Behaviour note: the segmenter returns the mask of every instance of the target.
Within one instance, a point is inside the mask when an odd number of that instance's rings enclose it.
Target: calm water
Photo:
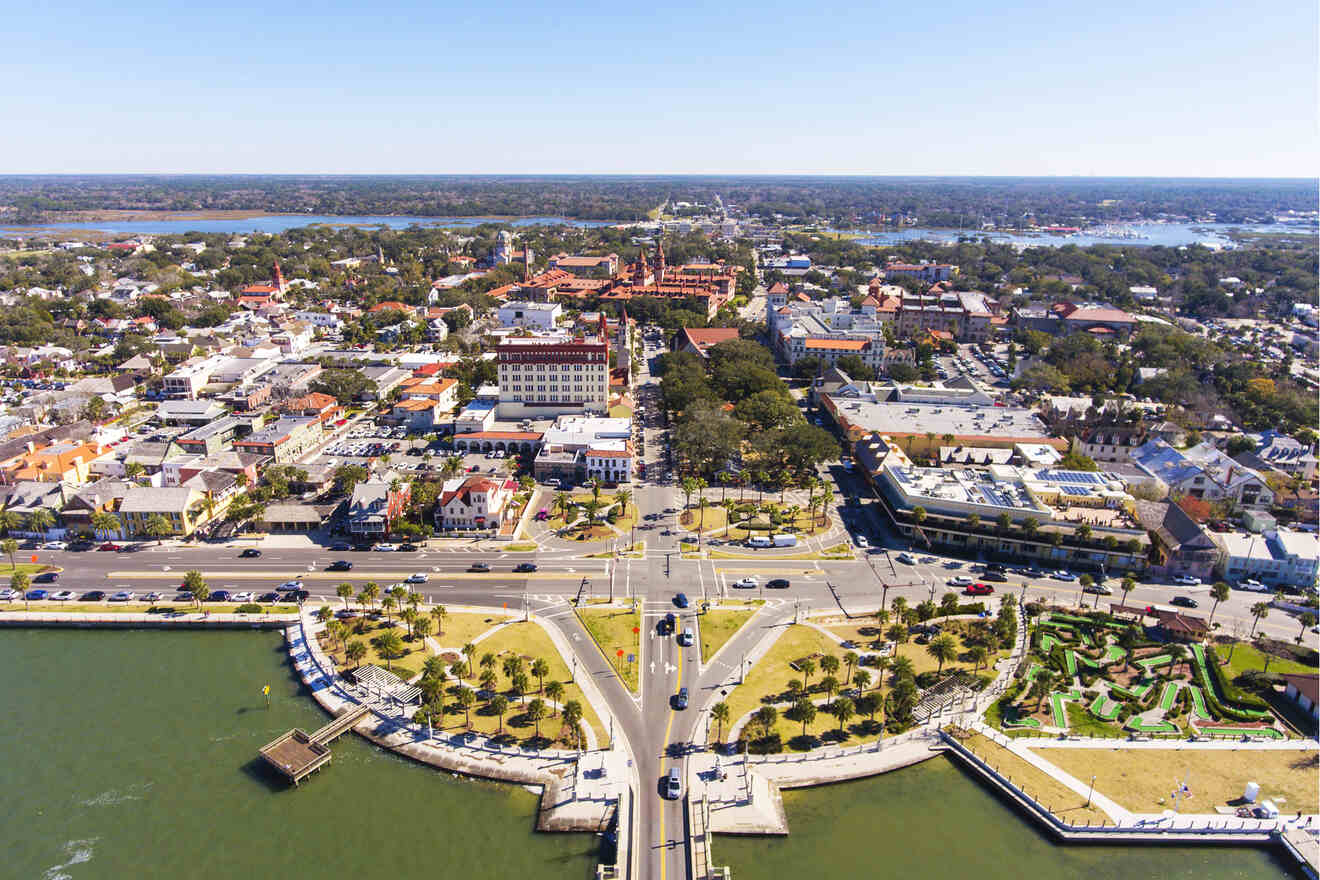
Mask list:
[[[2,631],[0,635],[0,668],[5,671],[0,726],[0,815],[5,823],[6,857],[0,860],[0,878],[260,878],[347,877],[389,880],[423,877],[513,877],[519,880],[581,880],[594,868],[597,841],[592,835],[534,833],[536,798],[516,787],[460,780],[380,751],[350,733],[333,743],[333,763],[296,790],[274,781],[252,762],[259,747],[293,725],[313,730],[327,719],[291,676],[275,634],[34,631]],[[272,707],[266,709],[259,689],[272,685]]]
[[[786,838],[717,837],[713,849],[714,862],[731,866],[734,878],[810,878],[814,880],[973,876],[981,880],[1070,880],[1074,878],[1097,880],[1228,880],[1234,878],[1265,880],[1299,877],[1290,863],[1270,849],[1062,846],[1053,844],[949,759],[940,758],[881,777],[834,786],[783,793],[791,834]]]
[[[487,217],[434,217],[294,214],[265,216],[240,219],[211,219],[191,218],[144,221],[101,221],[5,227],[6,232],[36,233],[54,230],[96,230],[116,235],[171,234],[191,232],[237,234],[258,232],[272,234],[315,224],[377,226],[400,229],[412,226],[472,227],[485,223],[500,223],[514,226],[561,225],[588,228],[613,225],[606,221],[577,220],[559,217],[523,217],[514,219]]]
[[[1090,246],[1099,244],[1177,247],[1197,243],[1219,248],[1233,248],[1235,244],[1228,234],[1230,230],[1261,234],[1276,233],[1317,236],[1317,227],[1280,224],[1258,224],[1254,225],[1203,223],[1133,223],[1114,225],[1113,229],[1103,232],[1085,231],[1071,235],[1023,234],[914,227],[870,234],[859,240],[862,244],[889,245],[915,241],[924,241],[948,244],[955,243],[962,237],[975,239],[988,238],[995,243],[1008,243],[1024,247]],[[1132,235],[1113,234],[1114,228]]]

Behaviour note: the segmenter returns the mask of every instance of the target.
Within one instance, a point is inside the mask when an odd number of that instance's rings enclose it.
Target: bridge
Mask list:
[[[370,710],[366,705],[360,705],[335,718],[310,735],[296,727],[262,747],[259,753],[266,763],[290,781],[296,786],[309,775],[331,761],[331,753],[327,744],[354,726]]]

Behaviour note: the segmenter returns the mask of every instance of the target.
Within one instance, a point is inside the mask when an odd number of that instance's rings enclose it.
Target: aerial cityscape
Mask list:
[[[977,874],[1112,878],[1317,878],[1320,867],[1320,223],[1314,8],[1241,19],[1240,9],[1121,5],[1101,17],[1050,7],[958,8],[978,42],[946,60],[903,55],[967,35],[906,7],[865,8],[827,19],[799,9],[546,10],[512,1],[495,7],[333,8],[315,23],[287,10],[64,9],[81,22],[71,38],[47,11],[16,10],[10,27],[31,37],[8,53],[17,136],[0,148],[0,650],[8,687],[0,737],[0,803],[14,843],[0,877],[450,876],[651,880]],[[1180,42],[1135,68],[1129,46],[1162,40],[1177,28]],[[1038,45],[1043,14],[1075,33]],[[678,27],[709,58],[675,56]]]

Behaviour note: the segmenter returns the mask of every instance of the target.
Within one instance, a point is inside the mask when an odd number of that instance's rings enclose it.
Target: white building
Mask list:
[[[542,303],[515,301],[502,304],[498,311],[498,319],[503,327],[519,327],[546,331],[554,329],[562,315],[562,307],[558,302]]]
[[[510,509],[516,483],[511,480],[503,480],[483,475],[474,475],[451,479],[445,483],[436,510],[436,526],[445,530],[497,529]]]
[[[1232,581],[1255,579],[1271,586],[1284,585],[1306,588],[1315,586],[1320,569],[1320,537],[1311,533],[1279,528],[1260,535],[1236,532],[1226,533],[1210,533],[1211,538],[1223,549],[1220,568],[1225,579]]]

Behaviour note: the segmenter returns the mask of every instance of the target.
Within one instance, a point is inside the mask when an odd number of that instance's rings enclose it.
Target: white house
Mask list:
[[[437,508],[436,519],[438,528],[446,530],[497,529],[509,510],[516,483],[511,480],[502,480],[482,475],[453,478],[445,483]]]
[[[562,306],[556,302],[544,303],[512,301],[502,304],[498,311],[498,319],[503,327],[522,327],[539,330],[552,330],[562,316]]]

